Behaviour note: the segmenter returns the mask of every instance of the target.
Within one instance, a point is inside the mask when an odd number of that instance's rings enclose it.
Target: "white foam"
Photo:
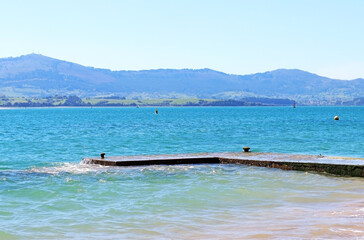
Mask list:
[[[111,168],[106,166],[88,164],[80,163],[58,163],[60,164],[56,166],[46,167],[34,167],[29,170],[29,172],[36,173],[40,173],[53,174],[55,175],[64,173],[77,174],[85,174],[95,172],[104,172]]]
[[[140,169],[141,172],[146,171],[163,171],[168,172],[183,171],[187,171],[194,168],[194,166],[184,165],[177,165],[171,166],[165,165],[143,166],[118,167],[108,166],[104,166],[96,164],[89,164],[83,160],[79,163],[55,163],[56,166],[44,167],[35,167],[31,168],[28,172],[35,173],[40,173],[51,174],[56,175],[65,173],[72,174],[81,174],[96,173],[100,173],[108,171],[121,171],[125,169],[141,168]]]
[[[356,229],[346,228],[331,228],[329,229],[333,232],[339,233],[342,232],[346,232],[359,233],[363,233],[364,231]]]
[[[151,165],[149,166],[143,166],[140,170],[141,172],[146,171],[165,171],[169,172],[182,171],[187,171],[194,168],[194,166],[186,165],[172,165],[174,166],[166,165]]]

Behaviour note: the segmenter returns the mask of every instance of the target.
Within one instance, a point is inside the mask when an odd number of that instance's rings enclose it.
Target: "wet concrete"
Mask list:
[[[338,157],[317,155],[301,155],[277,153],[242,152],[225,152],[223,153],[204,153],[182,154],[160,155],[121,156],[105,156],[104,158],[96,157],[84,158],[81,162],[91,164],[98,164],[108,166],[129,166],[152,165],[165,165],[188,164],[239,164],[272,168],[277,168],[285,170],[310,171],[321,172],[344,176],[364,177],[364,158]]]

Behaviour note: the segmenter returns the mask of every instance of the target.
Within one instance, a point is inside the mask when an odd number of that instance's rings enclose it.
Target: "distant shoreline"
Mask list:
[[[364,106],[364,98],[355,100],[348,102],[336,102],[336,104],[321,104],[315,103],[307,104],[303,104],[290,99],[268,98],[260,98],[256,97],[244,98],[239,100],[227,99],[220,99],[188,98],[176,98],[154,99],[127,99],[124,97],[119,97],[115,96],[107,97],[81,98],[75,95],[67,96],[61,96],[57,95],[42,98],[38,97],[8,97],[4,96],[0,97],[0,109],[25,108],[73,108],[77,107],[82,108],[107,107],[128,107],[132,108],[153,107],[209,107],[256,106],[282,106],[293,107],[293,105],[298,107],[307,106]]]
[[[171,107],[204,106],[292,106],[295,101],[288,99],[266,98],[256,98],[254,97],[237,100],[229,99],[217,99],[195,98],[176,98],[154,99],[127,99],[124,97],[116,97],[118,96],[107,97],[81,98],[75,95],[67,96],[61,96],[58,95],[54,96],[39,98],[41,97],[30,97],[26,98],[22,97],[8,97],[6,96],[0,97],[0,107],[6,108],[17,107],[15,108],[24,107],[138,107]]]
[[[58,109],[85,108],[136,108],[138,107],[132,106],[44,106],[42,107],[0,107],[0,110],[4,110],[25,109],[48,109],[46,108],[53,109]],[[181,106],[183,105],[175,106],[159,106],[155,105],[157,106],[143,106],[138,108],[181,108],[181,107],[188,108],[202,108],[200,107],[206,108],[217,107],[221,108],[226,107],[280,107],[293,108],[290,106],[282,106],[272,105],[250,106]],[[362,107],[364,106],[350,105],[344,105],[346,106],[340,105],[302,105],[297,108],[308,107]]]
[[[41,107],[0,107],[0,110],[13,109],[37,109],[56,108],[104,108],[136,108],[138,107],[132,106],[45,106]],[[272,105],[252,106],[186,106],[182,105],[174,106],[163,106],[157,105],[153,106],[152,105],[148,106],[143,106],[138,108],[171,108],[187,107],[191,108],[208,107],[291,107],[289,106],[276,106]]]

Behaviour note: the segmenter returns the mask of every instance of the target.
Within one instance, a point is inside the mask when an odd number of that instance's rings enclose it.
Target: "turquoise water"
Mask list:
[[[358,107],[239,107],[206,108],[159,108],[159,115],[154,115],[154,108],[80,108],[9,109],[0,110],[0,204],[0,239],[200,239],[296,237],[303,238],[364,237],[364,179],[340,177],[310,173],[231,165],[159,166],[118,168],[94,166],[79,164],[84,156],[97,156],[101,151],[109,155],[129,155],[200,152],[239,151],[247,144],[254,151],[317,154],[339,156],[364,157],[364,107]],[[339,121],[332,120],[335,115],[341,116]]]

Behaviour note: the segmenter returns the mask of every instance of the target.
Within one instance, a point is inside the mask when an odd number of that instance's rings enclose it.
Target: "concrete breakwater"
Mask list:
[[[98,164],[106,166],[129,166],[152,165],[165,165],[188,164],[239,164],[251,166],[255,166],[273,168],[277,168],[285,170],[310,171],[328,173],[343,176],[364,177],[364,158],[340,157],[316,155],[302,155],[279,153],[247,152],[222,152],[218,153],[203,153],[156,155],[122,156],[105,156],[84,158],[81,162],[88,164]]]

